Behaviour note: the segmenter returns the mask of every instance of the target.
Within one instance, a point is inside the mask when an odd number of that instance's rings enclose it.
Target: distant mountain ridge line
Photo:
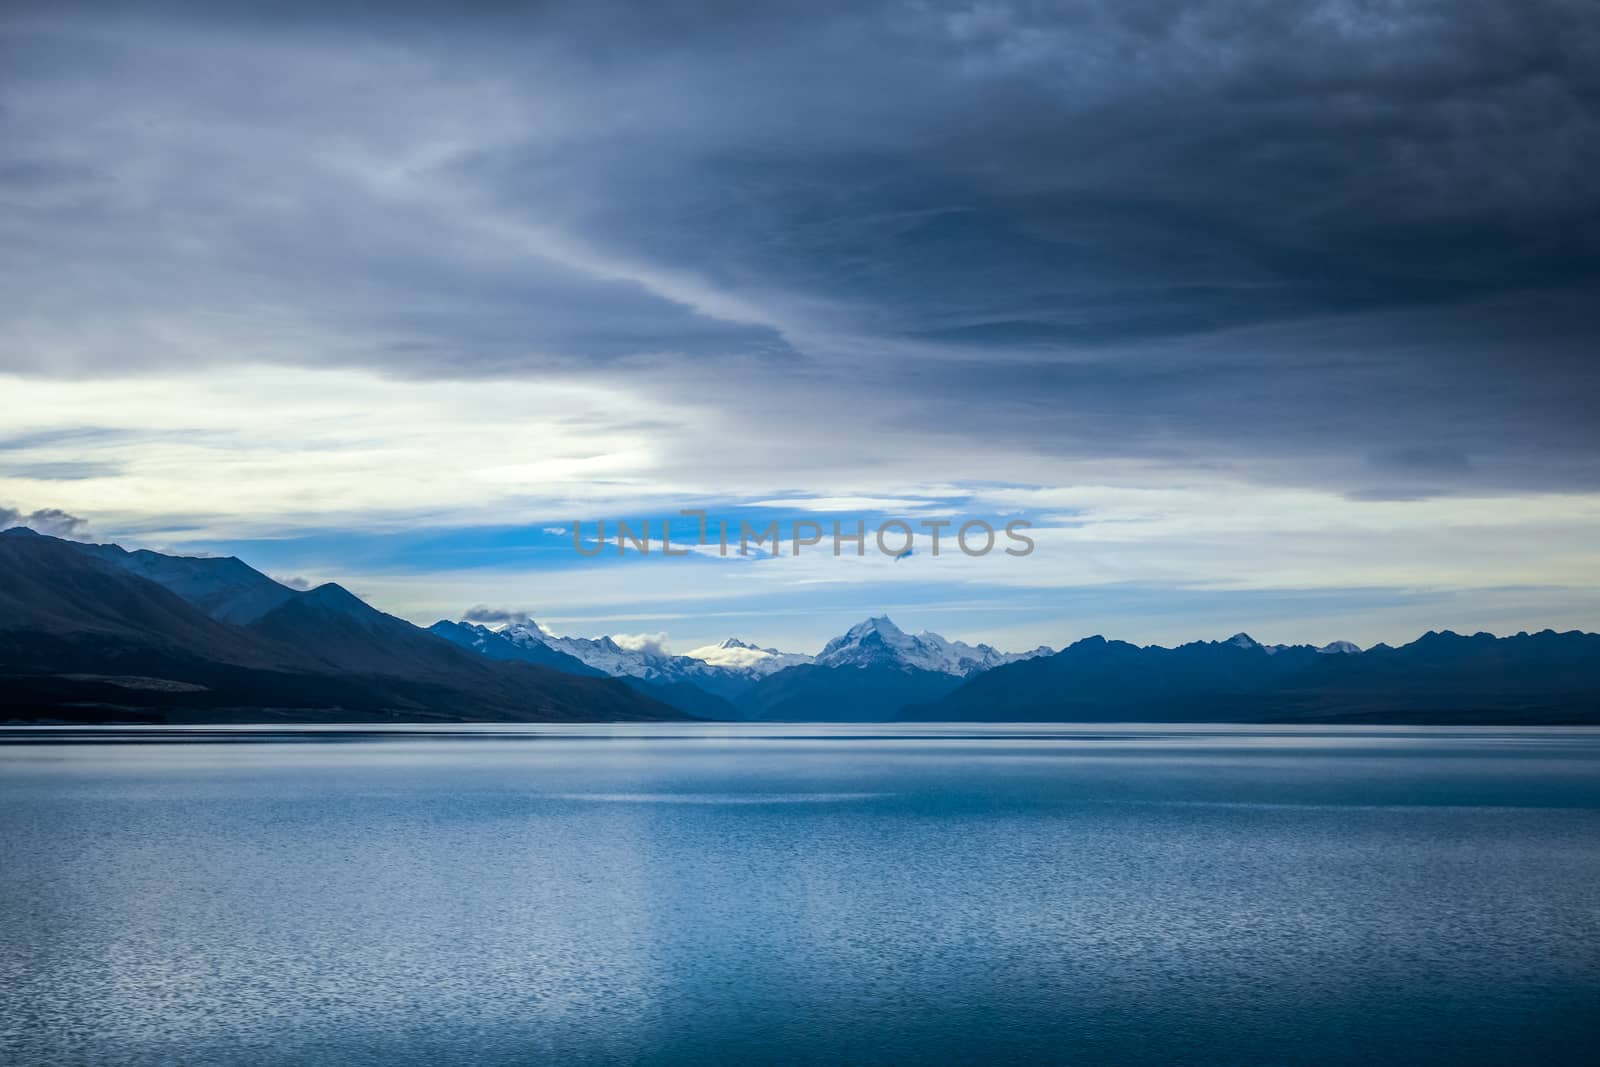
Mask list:
[[[1044,645],[1020,654],[900,629],[885,615],[866,619],[826,643],[816,655],[780,651],[733,638],[681,655],[612,638],[558,637],[529,620],[495,628],[443,619],[425,630],[374,609],[336,583],[295,590],[230,557],[186,557],[64,540],[20,528],[0,533],[0,705],[19,718],[126,716],[136,721],[270,713],[275,716],[522,720],[664,718],[837,721],[949,718],[957,720],[1600,722],[1600,636],[1575,630],[1509,636],[1430,631],[1406,645],[1264,645],[1245,634],[1166,647],[1087,637],[1056,651]]]
[[[1474,693],[1495,691],[1495,676],[1482,665],[1456,664],[1454,670],[1469,681],[1473,693],[1450,695],[1448,687],[1432,702],[1392,676],[1377,693],[1371,675],[1398,670],[1428,671],[1428,660],[1442,645],[1479,652],[1500,642],[1574,639],[1588,643],[1580,656],[1600,661],[1600,638],[1576,631],[1499,638],[1485,632],[1469,636],[1432,630],[1399,649],[1381,643],[1364,652],[1348,641],[1321,645],[1263,645],[1242,632],[1222,640],[1139,646],[1093,634],[1055,653],[1046,647],[1019,654],[997,653],[987,645],[969,646],[929,633],[911,636],[880,615],[856,625],[812,658],[754,678],[710,669],[702,662],[649,649],[628,650],[603,637],[590,643],[614,660],[592,663],[657,681],[671,679],[691,695],[695,687],[710,687],[733,704],[738,718],[762,720],[879,720],[890,718],[973,720],[1153,717],[1168,719],[1345,715],[1382,718],[1418,709],[1431,716],[1448,713],[1453,706],[1472,719],[1485,712]],[[1565,690],[1550,691],[1551,678],[1524,677],[1508,690],[1502,684],[1489,708],[1520,714],[1527,709],[1507,699],[1522,691],[1536,697],[1532,709],[1564,721],[1587,718],[1600,704],[1583,694],[1600,691],[1600,673]],[[532,622],[498,632],[482,628],[479,642],[516,641],[535,646],[585,639],[556,638]],[[1339,678],[1354,689],[1339,696]],[[1028,687],[1034,675],[1048,679]]]

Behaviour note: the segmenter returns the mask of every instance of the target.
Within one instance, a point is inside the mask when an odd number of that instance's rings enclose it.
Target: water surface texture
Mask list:
[[[362,730],[9,730],[0,753],[0,1061],[11,1063],[401,1064],[1016,1063],[1205,1062],[1290,1064],[1583,1062],[1600,1044],[1600,733],[1584,730],[1096,727],[590,727]]]

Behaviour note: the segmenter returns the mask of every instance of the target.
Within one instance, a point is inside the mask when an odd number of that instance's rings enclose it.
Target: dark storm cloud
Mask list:
[[[1328,481],[1344,490],[1382,495],[1428,486],[1428,495],[1488,488],[1546,490],[1600,487],[1600,422],[1592,417],[1600,392],[1592,338],[1600,335],[1600,320],[1579,295],[1564,293],[1514,296],[1486,304],[1456,304],[1361,315],[1334,315],[1126,344],[1107,354],[1059,358],[1048,352],[1013,353],[1003,364],[972,347],[960,358],[923,361],[914,373],[938,426],[973,427],[1020,447],[1031,441],[1051,441],[1063,453],[1105,460],[1129,456],[1189,469],[1232,471],[1277,484]],[[980,416],[970,406],[978,394],[987,400]]]
[[[764,20],[714,36],[750,51],[698,50],[672,31],[636,41],[640,70],[600,63],[603,73],[658,92],[627,140],[600,137],[573,147],[562,162],[510,152],[492,156],[506,198],[555,195],[588,226],[668,261],[692,257],[727,285],[755,282],[839,302],[873,328],[952,340],[1099,343],[1317,313],[1438,301],[1593,280],[1596,269],[1596,130],[1595,17],[1577,4],[1448,3],[1444,4],[1161,4],[892,6],[797,18],[779,34]]]
[[[459,617],[464,621],[483,624],[495,624],[531,621],[527,613],[493,608],[483,605],[477,605],[468,610]]]
[[[410,375],[626,374],[671,397],[709,400],[765,426],[769,415],[853,417],[867,449],[918,424],[977,450],[994,441],[1064,459],[1134,458],[1225,469],[1259,480],[1328,482],[1357,499],[1401,499],[1476,488],[1597,486],[1597,322],[1590,297],[1600,275],[1600,18],[1590,2],[1469,0],[1429,3],[1119,1],[1075,4],[489,4],[447,19],[424,5],[156,7],[95,17],[18,9],[8,28],[0,188],[12,294],[0,311],[27,320],[4,359],[31,372],[77,373],[201,358],[367,364]],[[720,360],[754,357],[762,369],[732,378]],[[126,321],[80,321],[86,302]]]

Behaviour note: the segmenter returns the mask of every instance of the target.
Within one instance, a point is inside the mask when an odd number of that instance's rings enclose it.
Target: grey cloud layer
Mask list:
[[[1094,4],[540,5],[535,12],[438,19],[401,4],[379,19],[322,8],[111,13],[18,10],[5,24],[0,194],[2,366],[50,375],[241,360],[372,365],[402,375],[607,377],[720,412],[721,442],[687,431],[662,445],[687,470],[787,419],[829,434],[784,480],[800,488],[912,439],[947,443],[939,466],[909,458],[893,470],[929,478],[1049,476],[1051,461],[1123,461],[1336,487],[1355,500],[1393,500],[1491,488],[1597,488],[1597,321],[1590,297],[1600,278],[1600,16],[1588,2],[1457,0],[1435,3],[1123,2]],[[999,452],[1036,457],[1026,472],[994,470]]]
[[[0,531],[20,526],[29,528],[41,534],[72,538],[86,536],[87,520],[55,508],[41,509],[26,513],[14,508],[0,507]]]

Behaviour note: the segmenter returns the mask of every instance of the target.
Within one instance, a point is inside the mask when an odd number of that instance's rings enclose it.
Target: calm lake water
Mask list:
[[[267,1064],[1159,1063],[1589,1063],[1600,1044],[1600,731],[1550,729],[1030,727],[572,727],[386,731],[5,731],[0,749],[0,1061],[11,1063]]]

